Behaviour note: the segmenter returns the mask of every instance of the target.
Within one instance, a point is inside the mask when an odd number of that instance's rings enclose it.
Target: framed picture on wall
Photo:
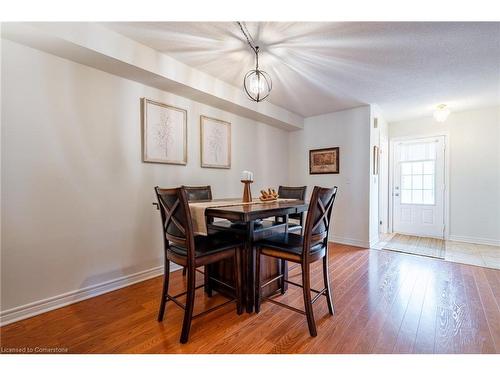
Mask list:
[[[187,111],[183,109],[171,106],[148,99],[142,97],[142,135],[143,161],[146,162],[187,165]]]
[[[379,147],[377,146],[373,146],[373,175],[378,175],[379,173]]]
[[[339,147],[334,147],[332,148],[315,149],[309,151],[309,174],[339,174]]]
[[[229,169],[231,166],[231,123],[201,115],[200,120],[201,150],[201,167],[208,168],[220,168]]]

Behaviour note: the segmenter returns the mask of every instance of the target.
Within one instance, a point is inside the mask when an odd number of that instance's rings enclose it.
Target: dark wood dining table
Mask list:
[[[242,290],[242,295],[247,312],[251,313],[254,308],[255,278],[255,260],[254,241],[261,239],[280,231],[288,231],[288,215],[307,211],[308,203],[301,200],[279,200],[271,202],[225,206],[226,207],[209,207],[205,210],[209,231],[216,230],[229,230],[240,234],[245,240],[245,246],[242,261]],[[232,284],[232,262],[222,262],[208,267],[206,283],[209,283],[209,276],[213,276]],[[264,257],[261,262],[261,276],[263,280],[269,280],[279,275],[281,271],[280,263],[277,259]],[[272,283],[262,292],[266,295],[274,294],[279,288],[278,282]],[[284,223],[274,223],[274,217],[285,217]],[[218,223],[214,218],[227,219],[224,225]],[[217,290],[217,285],[213,284],[213,289]],[[287,275],[287,266],[283,272]],[[229,291],[218,290],[224,293]],[[222,200],[214,200],[215,203]]]

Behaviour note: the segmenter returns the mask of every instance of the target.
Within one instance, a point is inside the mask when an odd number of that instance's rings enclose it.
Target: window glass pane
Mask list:
[[[401,187],[403,189],[410,189],[412,188],[411,183],[412,176],[402,176]]]
[[[416,162],[412,163],[412,174],[415,175],[423,174],[423,162]]]
[[[423,203],[426,204],[434,204],[434,191],[432,190],[424,190],[423,193]]]
[[[412,189],[422,189],[422,175],[415,175],[413,176],[412,177]]]
[[[422,204],[423,202],[423,197],[422,190],[412,190],[412,203],[415,204]]]
[[[401,181],[401,203],[408,204],[435,204],[435,174],[436,142],[425,142],[403,143],[399,144],[399,156],[401,163]]]
[[[434,188],[434,176],[432,175],[424,175],[423,178],[423,189],[428,189],[433,190]]]
[[[402,190],[401,193],[401,203],[406,204],[410,204],[412,203],[411,190]]]
[[[401,163],[401,174],[404,175],[411,175],[411,163]]]
[[[423,173],[426,174],[434,174],[434,166],[435,162],[433,161],[425,161],[423,165]]]

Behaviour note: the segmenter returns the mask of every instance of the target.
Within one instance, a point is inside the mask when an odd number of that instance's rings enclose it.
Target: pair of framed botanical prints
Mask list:
[[[187,110],[175,107],[142,97],[142,141],[143,161],[145,162],[186,165],[188,152],[187,117]],[[202,115],[200,119],[200,141],[201,167],[210,168],[222,168],[229,169],[231,165],[231,123]]]

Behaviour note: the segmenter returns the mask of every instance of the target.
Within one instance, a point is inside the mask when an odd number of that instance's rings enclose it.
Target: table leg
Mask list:
[[[210,275],[211,277],[213,272],[212,270],[210,266],[211,265],[207,265],[205,266],[204,267],[204,288],[205,294],[206,292],[209,297],[212,297],[212,287],[213,289],[212,283],[210,279]]]
[[[243,273],[246,279],[243,285],[245,285],[245,289],[244,293],[246,302],[246,309],[247,313],[252,313],[254,306],[254,300],[255,290],[254,286],[255,264],[255,253],[253,247],[254,234],[254,230],[255,224],[253,220],[247,223],[247,235],[245,247],[245,251]]]

